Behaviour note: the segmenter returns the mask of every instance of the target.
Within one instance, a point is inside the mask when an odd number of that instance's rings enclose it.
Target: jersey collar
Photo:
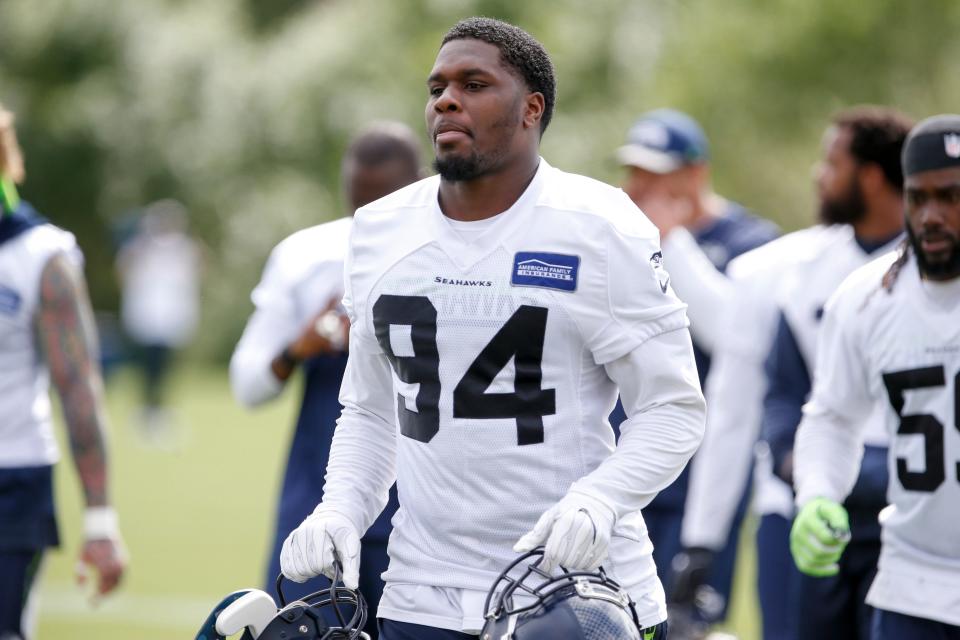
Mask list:
[[[440,249],[444,251],[455,265],[464,272],[501,247],[508,247],[509,242],[523,226],[529,222],[529,215],[539,200],[547,174],[552,168],[541,156],[535,175],[525,190],[509,209],[498,215],[495,223],[469,242],[465,241],[448,223],[439,205],[439,179],[432,198],[431,213],[432,234]]]
[[[24,232],[34,227],[47,223],[47,220],[40,216],[25,202],[21,201],[15,211],[3,215],[0,219],[0,245],[15,238]]]

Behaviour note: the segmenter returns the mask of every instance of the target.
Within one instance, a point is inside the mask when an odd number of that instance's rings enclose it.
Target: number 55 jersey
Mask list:
[[[351,315],[350,362],[340,397],[346,408],[337,428],[322,508],[343,511],[363,531],[381,506],[394,464],[401,507],[393,520],[387,581],[486,591],[501,569],[514,558],[513,544],[572,487],[604,502],[618,516],[607,569],[635,594],[661,593],[640,508],[677,476],[702,436],[702,406],[683,305],[674,295],[661,262],[657,231],[622,191],[584,177],[563,173],[542,160],[533,180],[511,209],[484,221],[453,226],[438,206],[439,177],[428,178],[357,211],[345,277],[345,306]],[[611,465],[597,468],[615,452],[614,436],[607,419],[617,396],[616,380],[633,399],[635,433],[659,434],[640,457],[618,448]],[[696,410],[661,416],[652,427],[643,420],[646,411],[690,401]],[[624,362],[640,349],[650,349],[649,361],[640,367]],[[359,462],[376,468],[358,473]],[[355,434],[369,434],[365,446]]]
[[[797,504],[819,495],[840,501],[854,485],[862,449],[862,418],[879,404],[890,436],[888,507],[881,512],[882,544],[878,573],[867,596],[867,603],[882,609],[956,625],[960,622],[960,395],[960,280],[937,282],[922,279],[912,254],[896,278],[884,277],[897,255],[892,252],[853,273],[828,303],[818,349],[818,360],[813,393],[797,436],[796,455]]]

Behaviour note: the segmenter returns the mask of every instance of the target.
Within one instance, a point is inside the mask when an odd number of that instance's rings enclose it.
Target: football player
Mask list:
[[[760,521],[756,534],[757,556],[757,586],[764,639],[787,640],[795,637],[795,607],[790,589],[792,565],[787,544],[793,497],[789,485],[773,475],[769,452],[757,445],[766,381],[763,364],[773,339],[778,310],[775,300],[777,285],[794,260],[830,234],[820,225],[785,235],[732,261],[727,269],[729,294],[715,309],[715,327],[724,337],[716,342],[711,357],[711,371],[704,389],[709,408],[705,437],[690,475],[681,536],[684,550],[673,558],[673,586],[669,595],[672,604],[693,613],[710,602],[701,602],[715,559],[731,538],[743,493],[749,486],[750,470],[753,465],[752,506]],[[679,292],[681,288],[680,277],[672,271]]]
[[[34,619],[33,595],[45,550],[60,544],[53,497],[53,466],[60,456],[54,435],[49,392],[51,379],[60,398],[74,462],[84,495],[83,544],[78,565],[78,578],[85,581],[87,564],[96,570],[95,597],[112,591],[120,582],[126,562],[115,513],[109,501],[104,411],[95,327],[82,271],[82,259],[73,235],[48,223],[17,195],[15,183],[23,179],[23,164],[15,136],[12,114],[0,107],[0,324],[0,638],[31,638]]]
[[[381,639],[470,639],[482,629],[486,591],[517,552],[545,545],[542,568],[605,569],[635,600],[639,625],[649,637],[664,633],[666,608],[640,509],[677,477],[702,438],[705,409],[696,374],[684,307],[671,290],[654,227],[620,189],[555,169],[539,156],[539,142],[553,114],[556,84],[551,59],[540,44],[520,28],[492,19],[471,17],[447,32],[427,81],[426,121],[439,175],[420,181],[357,212],[346,263],[344,304],[351,318],[350,354],[340,398],[344,408],[334,436],[322,503],[285,541],[280,561],[284,574],[296,581],[331,572],[335,556],[343,561],[346,586],[356,586],[360,537],[384,506],[389,486],[396,478],[400,502],[389,544],[390,561],[380,607]],[[628,416],[617,445],[607,419],[619,390]]]
[[[927,119],[913,128],[902,150],[908,240],[899,253],[890,253],[853,273],[827,304],[819,345],[814,388],[797,435],[794,457],[797,515],[791,533],[791,549],[798,567],[809,575],[830,575],[838,573],[853,517],[841,503],[856,484],[868,426],[863,416],[876,416],[890,436],[888,506],[881,514],[882,546],[878,570],[866,598],[874,608],[872,631],[874,640],[960,638],[960,415],[960,115],[943,115]]]
[[[792,447],[802,408],[811,390],[811,375],[818,365],[816,348],[824,305],[845,277],[874,258],[892,250],[903,237],[901,149],[912,122],[894,111],[876,107],[861,107],[839,114],[824,136],[824,158],[817,171],[817,184],[821,206],[820,219],[834,225],[826,231],[831,235],[801,257],[778,284],[779,313],[772,346],[765,365],[768,383],[762,418],[763,436],[771,451],[774,472],[787,483],[792,480]],[[867,447],[856,488],[846,499],[852,518],[853,543],[837,574],[829,577],[798,576],[796,603],[800,638],[813,637],[843,639],[868,637],[871,613],[864,597],[875,571],[881,543],[877,515],[886,502],[887,469],[885,461],[888,436],[877,423],[864,415],[860,417],[875,426],[866,433]]]
[[[259,406],[278,396],[295,369],[302,366],[305,376],[303,397],[287,463],[277,513],[275,536],[266,576],[267,590],[271,592],[279,571],[281,545],[292,530],[312,511],[323,492],[323,481],[335,422],[341,411],[338,394],[346,363],[347,319],[336,309],[343,292],[343,263],[353,219],[349,216],[299,231],[280,243],[272,252],[261,281],[251,296],[256,306],[232,357],[230,373],[234,396],[247,407]],[[352,141],[343,160],[342,173],[344,188],[351,212],[418,179],[421,167],[419,144],[413,131],[398,122],[383,122],[368,127]],[[375,608],[383,585],[380,575],[386,568],[390,519],[396,510],[396,493],[391,491],[391,502],[364,537],[361,590]],[[318,583],[288,586],[288,595],[295,599],[322,588]],[[366,631],[376,639],[375,620],[369,621]]]
[[[721,196],[712,187],[708,140],[700,125],[688,115],[672,109],[658,109],[642,115],[629,130],[626,144],[618,149],[617,156],[627,173],[623,189],[658,227],[678,295],[687,302],[698,372],[702,385],[708,379],[712,352],[717,342],[723,339],[716,336],[718,308],[707,299],[714,276],[700,274],[689,276],[691,257],[700,254],[706,257],[715,274],[722,274],[732,259],[777,237],[778,229],[774,224],[755,215],[739,204]],[[668,593],[672,590],[670,563],[680,549],[680,534],[689,480],[689,470],[698,465],[697,457],[672,485],[658,495],[644,512],[649,534],[654,547],[654,558]],[[730,594],[739,536],[739,525],[746,510],[745,495],[723,547],[710,568],[709,583],[723,599],[707,617],[714,621],[724,618]],[[611,420],[617,426],[623,415],[616,411]],[[726,298],[721,297],[719,304],[725,306]]]
[[[764,394],[769,384],[763,367],[776,335],[781,311],[777,302],[778,292],[792,282],[805,286],[816,303],[805,311],[788,302],[784,307],[794,310],[792,320],[806,333],[816,331],[816,311],[845,273],[870,260],[868,238],[881,228],[879,243],[900,228],[899,202],[899,151],[909,129],[909,119],[889,109],[857,107],[837,113],[827,135],[828,144],[817,173],[821,203],[820,225],[794,232],[730,262],[730,290],[726,299],[700,314],[720,319],[714,323],[724,338],[715,343],[711,373],[704,390],[711,408],[705,437],[692,470],[682,535],[685,552],[676,559],[678,574],[673,596],[680,605],[693,602],[729,532],[743,487],[747,484],[754,446],[760,433]],[[798,610],[794,584],[799,580],[789,554],[788,540],[793,498],[788,482],[773,474],[773,460],[767,445],[757,446],[754,476],[754,510],[761,516],[757,536],[758,588],[764,637],[782,639],[796,638]],[[837,202],[867,201],[857,215],[834,213],[845,209]],[[817,612],[832,611],[825,604],[812,602],[803,609],[805,617],[819,619]],[[685,269],[671,270],[678,292],[685,293]],[[835,608],[847,621],[855,618],[856,602]],[[802,384],[799,397],[790,396],[797,412],[805,399]],[[878,179],[884,166],[892,172],[890,180]],[[670,255],[676,260],[681,245],[675,244]],[[796,423],[787,420],[783,427],[791,432]],[[838,141],[835,134],[839,129],[847,133]],[[860,172],[873,173],[873,177],[857,177]],[[691,312],[695,304],[699,298],[690,298]],[[851,189],[863,195],[850,197]],[[693,259],[688,249],[681,255]],[[790,392],[789,383],[780,387]]]

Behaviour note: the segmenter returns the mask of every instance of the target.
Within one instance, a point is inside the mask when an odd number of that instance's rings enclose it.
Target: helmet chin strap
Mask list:
[[[13,213],[19,205],[20,199],[15,185],[12,179],[5,175],[0,175],[0,199],[2,203],[3,210],[0,214],[7,213]]]

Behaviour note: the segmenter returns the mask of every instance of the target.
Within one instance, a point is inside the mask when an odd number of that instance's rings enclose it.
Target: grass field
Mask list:
[[[48,555],[41,584],[38,640],[191,640],[205,617],[222,596],[241,587],[260,586],[273,517],[274,501],[300,390],[291,388],[278,402],[249,414],[232,401],[224,370],[182,366],[170,392],[180,428],[179,442],[168,451],[144,446],[135,427],[137,381],[128,373],[120,372],[107,387],[111,421],[112,493],[131,558],[129,572],[121,591],[92,608],[85,593],[74,584],[73,569],[79,546],[80,491],[68,456],[58,467],[56,482],[63,546]],[[757,637],[755,602],[751,584],[753,569],[752,545],[745,545],[729,629],[747,640]]]

